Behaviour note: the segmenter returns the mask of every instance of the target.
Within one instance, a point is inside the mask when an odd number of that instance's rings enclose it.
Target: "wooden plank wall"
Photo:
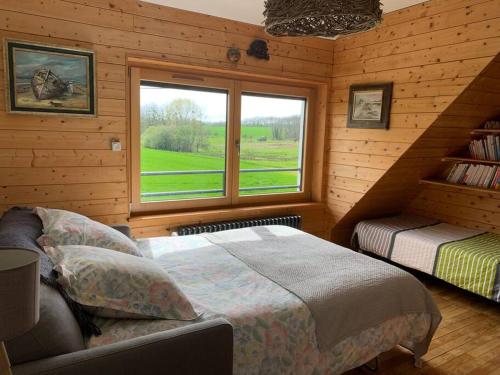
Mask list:
[[[497,57],[447,110],[436,124],[414,145],[401,163],[408,164],[414,158],[427,148],[429,144],[434,145],[439,144],[439,148],[435,147],[433,152],[440,152],[444,155],[448,155],[450,150],[457,149],[456,154],[465,155],[463,144],[468,144],[470,139],[470,130],[478,127],[488,118],[493,118],[500,114],[500,53]],[[449,188],[444,186],[424,185],[418,195],[407,208],[408,212],[437,218],[458,225],[500,233],[500,192],[493,193],[473,191],[454,187]],[[446,121],[466,114],[471,118],[465,123],[451,127],[452,121]],[[437,161],[435,167],[442,170],[446,165]],[[429,175],[433,172],[431,168],[427,173],[423,169],[421,175]]]
[[[334,59],[330,113],[328,176],[328,204],[333,240],[346,243],[352,230],[352,225],[358,220],[400,210],[407,205],[413,196],[399,186],[409,186],[404,182],[411,181],[411,191],[416,192],[418,178],[412,164],[408,164],[383,179],[402,156],[437,120],[440,116],[475,79],[500,51],[500,0],[433,0],[386,15],[382,26],[373,31],[337,40],[334,45]],[[394,81],[394,89],[390,130],[347,129],[348,88],[353,83]],[[463,103],[454,114],[440,121],[449,122],[450,131],[441,129],[441,140],[430,141],[412,163],[427,164],[430,158],[441,156],[440,144],[448,137],[464,136],[457,128],[470,126],[477,127],[477,119],[484,114],[480,96],[473,103]]]
[[[0,73],[0,212],[13,205],[42,205],[77,211],[107,223],[125,222],[129,216],[128,170],[127,150],[126,55],[143,56],[180,62],[281,76],[327,81],[332,70],[333,42],[316,38],[276,39],[266,36],[261,27],[131,0],[3,0],[0,3],[0,37],[86,48],[96,51],[98,90],[98,118],[92,119],[5,114],[4,71]],[[243,55],[239,65],[230,64],[226,58],[227,48],[233,46],[246,50],[255,38],[268,39],[271,57],[271,61],[263,61]],[[123,152],[110,152],[110,140],[119,137],[123,146]],[[316,208],[317,228],[323,228],[323,208]]]
[[[456,99],[403,155],[337,225],[334,229],[334,236],[342,242],[346,242],[354,226],[360,220],[403,211],[438,218],[444,221],[465,226],[499,232],[500,212],[498,193],[477,193],[473,194],[462,189],[450,188],[430,187],[419,184],[420,180],[441,174],[447,167],[442,161],[443,156],[463,154],[470,139],[470,131],[478,127],[488,119],[500,115],[500,93],[497,88],[492,87],[490,78],[498,72],[498,56]]]

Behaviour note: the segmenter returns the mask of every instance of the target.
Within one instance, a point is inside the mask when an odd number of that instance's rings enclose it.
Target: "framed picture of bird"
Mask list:
[[[53,46],[13,40],[4,40],[6,81],[7,111],[13,113],[36,114],[48,114],[82,116],[96,116],[96,110],[95,55],[93,51]]]

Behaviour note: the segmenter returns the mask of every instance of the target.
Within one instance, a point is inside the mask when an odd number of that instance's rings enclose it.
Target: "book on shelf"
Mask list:
[[[456,163],[452,168],[448,174],[446,181],[455,184],[461,184],[474,187],[489,189],[500,190],[500,166],[492,166],[481,164],[460,163]]]
[[[469,145],[469,151],[472,158],[479,160],[500,161],[500,135],[488,135],[480,139],[476,139],[471,141]]]
[[[489,120],[491,121],[487,121],[484,125],[484,129],[500,129],[500,120]]]

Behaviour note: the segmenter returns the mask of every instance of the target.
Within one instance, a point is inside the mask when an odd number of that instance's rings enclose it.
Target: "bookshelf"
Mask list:
[[[500,160],[485,160],[485,158],[499,159],[498,137],[500,137],[500,129],[479,128],[471,131],[471,141],[466,156],[448,156],[441,159],[443,163],[453,163],[452,168],[448,167],[443,173],[442,177],[431,179],[424,179],[420,181],[423,184],[428,184],[437,186],[441,186],[485,193],[500,194],[500,190],[498,190],[497,181],[500,181]]]
[[[447,180],[429,179],[424,179],[419,182],[422,184],[433,185],[437,186],[448,187],[459,189],[474,191],[484,193],[500,194],[500,190],[489,189],[485,188],[478,187],[465,185],[461,184],[456,184],[445,181]]]
[[[445,157],[441,159],[443,160],[441,161],[448,162],[463,162],[481,164],[497,165],[500,166],[500,161],[485,160],[481,160],[472,158],[464,157]]]
[[[476,129],[472,131],[471,130],[471,134],[475,135],[480,134],[496,134],[500,135],[500,129]]]

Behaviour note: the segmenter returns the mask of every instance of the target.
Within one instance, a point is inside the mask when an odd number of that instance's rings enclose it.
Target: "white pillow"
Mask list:
[[[165,271],[153,261],[143,257],[137,257],[107,249],[78,245],[47,247],[46,252],[53,262],[55,271],[59,273],[58,280],[72,299],[87,308],[91,312],[99,316],[119,318],[154,318],[184,320],[194,320],[198,316],[187,298]]]
[[[43,225],[43,235],[36,240],[42,247],[48,246],[53,247],[61,245],[86,245],[109,249],[137,256],[142,256],[135,243],[129,238],[120,232],[108,226],[73,212],[56,209],[49,209],[38,207],[33,210],[41,218]]]

